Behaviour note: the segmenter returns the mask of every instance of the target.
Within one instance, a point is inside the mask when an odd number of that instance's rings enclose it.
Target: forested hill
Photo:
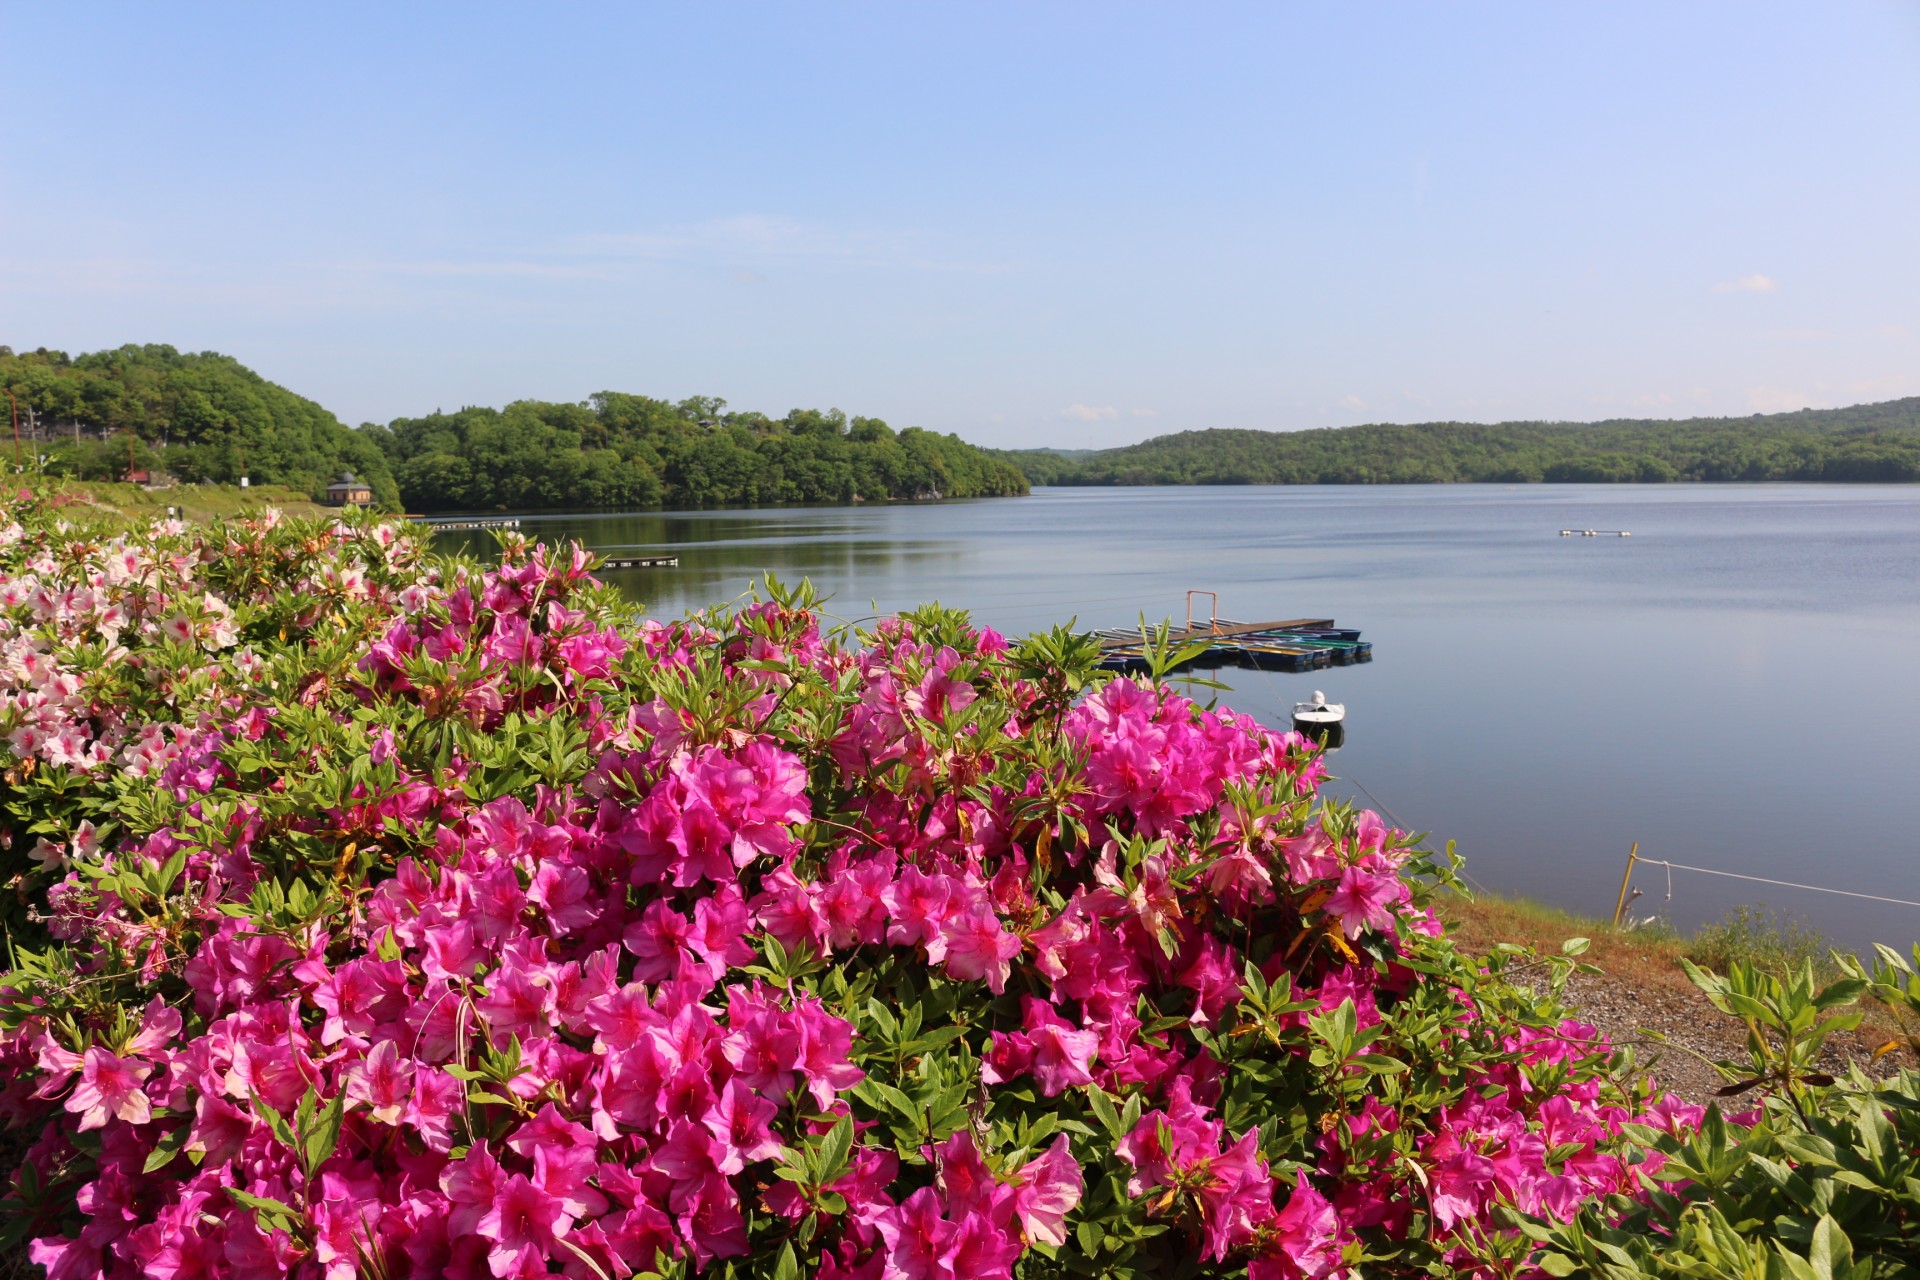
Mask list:
[[[607,391],[582,404],[527,401],[349,428],[322,407],[270,382],[224,354],[183,353],[164,345],[131,346],[76,356],[45,349],[20,353],[0,346],[0,385],[13,391],[23,415],[23,437],[55,473],[86,479],[118,479],[134,464],[188,481],[282,483],[318,495],[346,469],[367,480],[381,505],[423,512],[488,509],[685,507],[1017,495],[1028,491],[1020,469],[954,437],[831,411],[796,410],[781,418],[727,411],[725,401],[701,397],[675,403]]]
[[[1001,451],[998,455],[1016,463],[1032,483],[1047,485],[1291,484],[1735,481],[1920,482],[1920,397],[1840,409],[1810,410],[1733,419],[1615,420],[1584,424],[1538,422],[1389,424],[1283,432],[1220,429],[1184,432],[1078,457],[1043,451]]]
[[[214,353],[182,353],[167,345],[130,345],[73,357],[46,349],[19,353],[0,345],[0,385],[12,390],[22,415],[22,441],[50,458],[48,470],[85,479],[119,479],[126,474],[130,456],[138,468],[167,472],[184,481],[234,483],[244,474],[256,482],[285,484],[317,495],[346,469],[369,481],[377,501],[392,506],[400,500],[384,456],[374,440],[350,428],[319,405],[265,379],[230,357]]]
[[[896,431],[879,419],[847,416],[839,411],[796,410],[777,420],[758,413],[728,412],[720,399],[696,398],[676,403],[605,391],[583,404],[519,401],[502,410],[475,408],[398,421],[370,432],[386,453],[410,508],[419,511],[580,507],[687,507],[1018,495],[1028,492],[1019,468],[957,438],[911,427]]]

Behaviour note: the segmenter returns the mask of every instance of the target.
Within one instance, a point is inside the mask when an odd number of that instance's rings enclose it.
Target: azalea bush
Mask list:
[[[1857,1062],[1839,1079],[1819,1069],[1818,1060],[1827,1038],[1860,1025],[1859,1000],[1869,992],[1895,1016],[1920,1014],[1920,982],[1912,962],[1883,946],[1873,971],[1855,957],[1833,956],[1840,979],[1821,986],[1810,959],[1785,976],[1736,960],[1725,976],[1688,965],[1689,974],[1715,1009],[1746,1024],[1746,1057],[1717,1064],[1729,1083],[1718,1092],[1744,1109],[1728,1116],[1715,1104],[1692,1132],[1633,1134],[1658,1156],[1639,1195],[1595,1200],[1567,1221],[1518,1220],[1525,1231],[1545,1247],[1538,1263],[1551,1276],[1594,1276],[1604,1280],[1674,1280],[1702,1276],[1760,1280],[1893,1280],[1920,1276],[1920,1073],[1908,1068],[1877,1076]]]
[[[1661,1161],[1626,1132],[1692,1133],[1699,1115],[1634,1083],[1630,1062],[1553,1003],[1571,957],[1459,956],[1426,905],[1452,868],[1377,817],[1318,794],[1325,765],[1312,743],[1150,681],[1098,677],[1093,643],[1063,630],[1015,643],[935,606],[856,631],[830,628],[805,587],[680,622],[653,621],[591,577],[589,554],[507,539],[497,568],[437,559],[390,525],[249,521],[89,532],[22,497],[0,505],[0,729],[11,969],[0,981],[0,1111],[25,1151],[0,1214],[50,1276],[799,1276],[980,1280],[998,1276],[1528,1275],[1543,1252],[1520,1218],[1556,1225],[1639,1188]],[[1547,995],[1505,978],[1508,963],[1546,966]]]

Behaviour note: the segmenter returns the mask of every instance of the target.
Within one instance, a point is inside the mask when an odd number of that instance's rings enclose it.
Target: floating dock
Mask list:
[[[678,556],[606,556],[601,559],[597,568],[603,570],[631,569],[661,567],[677,567],[679,563]]]
[[[416,522],[436,531],[458,531],[508,529],[518,529],[522,525],[519,518],[492,518],[444,520],[416,517]]]
[[[1210,621],[1170,631],[1169,641],[1176,650],[1196,642],[1206,643],[1207,649],[1185,665],[1209,670],[1229,666],[1272,671],[1309,671],[1332,665],[1348,665],[1372,660],[1372,643],[1361,639],[1358,629],[1338,627],[1332,619],[1304,618],[1267,622],[1239,622],[1216,618]],[[1149,670],[1144,651],[1147,639],[1138,628],[1096,631],[1103,652],[1102,669],[1132,673]]]
[[[1563,529],[1559,531],[1559,536],[1564,537],[1580,536],[1589,537],[1628,537],[1632,536],[1630,531],[1619,530],[1569,529]]]

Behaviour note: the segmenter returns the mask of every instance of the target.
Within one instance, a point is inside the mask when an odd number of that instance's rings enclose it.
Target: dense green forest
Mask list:
[[[19,353],[0,345],[0,386],[11,391],[20,411],[23,441],[49,458],[48,471],[90,480],[121,479],[130,459],[141,469],[165,471],[188,482],[234,483],[244,474],[256,482],[284,484],[316,495],[344,470],[352,470],[371,484],[376,500],[391,507],[401,499],[384,456],[374,440],[346,426],[324,408],[261,377],[232,358],[215,353],[182,353],[167,345],[132,345],[73,357],[47,349]]]
[[[564,506],[631,508],[846,502],[894,498],[1003,496],[1027,493],[1027,483],[1018,468],[954,437],[910,427],[896,432],[882,421],[830,411],[796,410],[781,418],[727,411],[724,401],[704,397],[673,403],[636,395],[602,392],[583,405],[520,400],[503,409],[475,408],[398,421],[368,431],[386,453],[411,510],[537,509]]]
[[[1920,482],[1920,397],[1876,404],[1729,419],[1613,420],[1586,424],[1544,423],[1371,425],[1298,431],[1212,430],[1182,432],[1084,456],[1043,451],[995,451],[1019,466],[1033,484],[1049,485],[1308,484],[1527,482],[1793,481]]]
[[[45,349],[22,353],[0,346],[0,384],[13,392],[23,415],[23,436],[52,472],[89,480],[120,479],[132,464],[190,481],[282,483],[318,495],[344,469],[368,479],[381,506],[427,512],[454,510],[739,505],[1015,495],[1028,491],[1020,469],[954,437],[831,411],[795,410],[782,418],[728,411],[723,400],[699,397],[675,403],[606,391],[581,404],[517,401],[504,409],[472,408],[351,429],[318,405],[264,379],[228,356],[131,345],[76,357]]]
[[[0,381],[19,401],[25,439],[56,473],[97,480],[121,478],[129,462],[188,481],[281,483],[315,494],[346,469],[367,478],[379,504],[423,512],[494,509],[695,507],[1014,495],[1029,485],[1751,481],[1920,481],[1920,399],[1742,418],[1544,423],[1372,425],[1291,432],[1194,430],[1100,451],[1001,451],[976,448],[957,438],[832,411],[795,410],[780,418],[730,410],[720,399],[698,397],[677,402],[605,391],[580,404],[525,401],[350,428],[317,404],[272,383],[226,355],[133,345],[71,357],[60,351],[0,349]]]

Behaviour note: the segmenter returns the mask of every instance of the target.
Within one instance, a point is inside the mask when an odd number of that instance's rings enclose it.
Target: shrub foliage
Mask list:
[[[1061,630],[1016,644],[935,606],[858,631],[829,629],[806,587],[679,623],[651,621],[592,578],[587,554],[508,540],[496,569],[434,559],[393,526],[252,518],[206,529],[74,529],[24,494],[0,508],[0,733],[12,970],[0,979],[2,1110],[25,1147],[0,1215],[51,1276],[734,1276],[797,1277],[1519,1275],[1581,1255],[1575,1237],[1662,1210],[1644,1181],[1725,1128],[1634,1083],[1630,1060],[1553,1004],[1454,950],[1424,904],[1452,869],[1377,818],[1316,794],[1324,765],[1309,743],[1152,682],[1096,677],[1089,641]]]

